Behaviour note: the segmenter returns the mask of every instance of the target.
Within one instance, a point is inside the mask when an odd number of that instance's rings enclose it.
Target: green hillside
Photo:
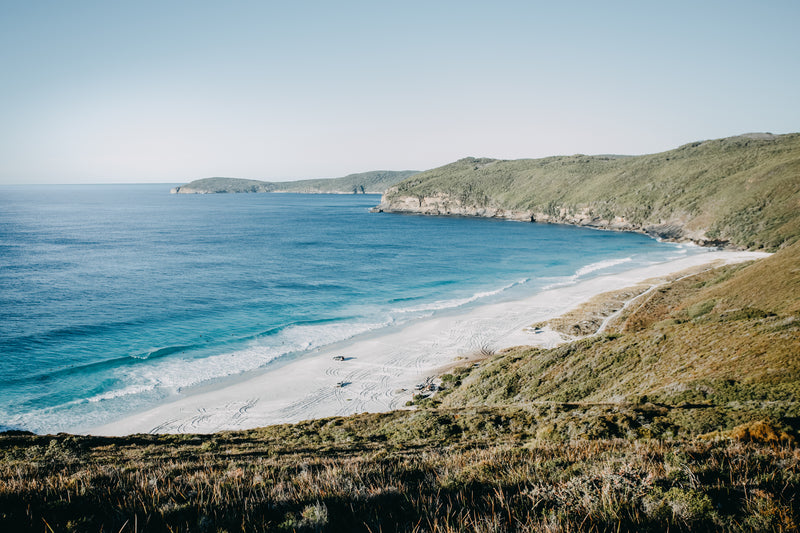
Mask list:
[[[173,189],[173,193],[193,194],[228,193],[257,193],[274,192],[311,193],[382,194],[391,186],[413,175],[417,171],[372,171],[353,174],[338,178],[313,179],[283,182],[267,182],[263,181],[220,177],[199,179]]]
[[[415,175],[387,191],[379,209],[385,211],[406,211],[433,214],[454,214],[507,217],[547,222],[559,222],[618,229],[644,231],[667,238],[689,239],[705,243],[729,244],[737,247],[774,250],[797,239],[800,234],[800,135],[749,134],[740,136],[692,143],[664,153],[632,157],[574,155],[512,161],[468,158]]]

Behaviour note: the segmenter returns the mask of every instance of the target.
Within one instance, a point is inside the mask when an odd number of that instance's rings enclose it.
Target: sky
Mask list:
[[[214,176],[275,180],[338,176],[372,170],[427,170],[467,156],[510,159],[576,154],[640,154],[664,151],[689,142],[756,131],[800,132],[800,1],[546,1],[258,1],[57,1],[0,0],[0,184],[178,182]]]

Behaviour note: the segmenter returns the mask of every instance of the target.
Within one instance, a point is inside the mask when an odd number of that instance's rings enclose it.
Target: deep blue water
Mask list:
[[[558,225],[544,225],[482,219],[426,217],[367,213],[379,200],[379,196],[267,194],[233,195],[171,195],[166,185],[1,187],[0,197],[0,429],[12,427],[40,432],[81,431],[165,400],[184,387],[259,368],[353,336],[452,309],[527,295],[542,288],[698,252],[695,248],[657,242],[643,235],[605,232]]]

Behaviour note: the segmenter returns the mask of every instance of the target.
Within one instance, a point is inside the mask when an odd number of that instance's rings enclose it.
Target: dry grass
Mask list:
[[[620,531],[671,530],[786,531],[796,529],[800,515],[795,495],[800,477],[800,455],[795,448],[723,441],[701,442],[634,442],[610,440],[551,443],[535,440],[521,444],[443,446],[419,441],[398,446],[376,444],[327,447],[295,442],[295,450],[254,432],[202,437],[97,439],[76,437],[1,437],[0,522],[4,531],[285,531]]]

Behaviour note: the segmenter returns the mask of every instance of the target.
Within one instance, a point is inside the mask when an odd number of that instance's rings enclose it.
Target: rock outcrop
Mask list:
[[[699,245],[735,248],[742,248],[723,241],[707,238],[706,229],[688,229],[685,224],[687,216],[677,216],[656,224],[637,224],[621,216],[604,218],[591,207],[585,206],[576,208],[556,206],[548,212],[531,210],[511,210],[491,205],[479,206],[462,202],[459,198],[444,194],[438,194],[422,197],[397,195],[397,187],[392,187],[385,193],[380,204],[370,211],[377,213],[399,213],[438,216],[456,216],[494,218],[526,222],[565,224],[614,231],[624,231],[644,233],[661,240],[675,242],[691,242]]]

